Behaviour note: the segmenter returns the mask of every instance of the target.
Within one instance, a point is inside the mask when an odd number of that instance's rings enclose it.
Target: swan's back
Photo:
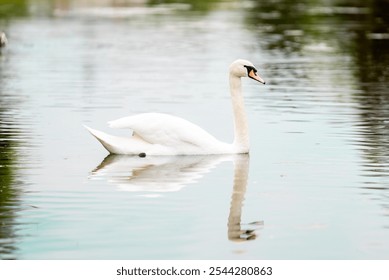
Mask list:
[[[134,130],[134,135],[151,144],[162,144],[165,146],[175,148],[183,153],[206,154],[210,151],[214,153],[227,153],[226,149],[230,149],[231,146],[218,140],[213,136],[197,125],[179,117],[173,116],[168,114],[156,113],[144,113],[136,115],[122,118],[109,122],[109,125],[114,128],[129,129]]]

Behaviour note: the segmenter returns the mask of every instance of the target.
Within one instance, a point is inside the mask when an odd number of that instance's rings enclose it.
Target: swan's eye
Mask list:
[[[244,66],[247,70],[247,74],[248,74],[252,71],[254,71],[254,73],[257,73],[257,71],[255,67],[251,66],[244,65]]]

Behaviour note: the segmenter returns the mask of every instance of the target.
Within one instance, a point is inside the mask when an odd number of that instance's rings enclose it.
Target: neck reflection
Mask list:
[[[249,169],[249,155],[236,155],[233,162],[234,164],[234,170],[233,189],[231,199],[231,203],[229,215],[228,220],[228,239],[232,241],[245,241],[252,240],[256,239],[257,235],[255,231],[260,226],[264,223],[261,221],[252,222],[246,225],[242,224],[241,220],[242,218],[242,211],[246,193],[248,181]],[[241,226],[246,226],[247,228],[246,230]]]

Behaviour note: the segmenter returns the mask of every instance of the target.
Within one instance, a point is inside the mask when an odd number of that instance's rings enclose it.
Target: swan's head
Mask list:
[[[240,78],[241,77],[248,77],[257,81],[261,83],[265,84],[265,82],[258,74],[258,72],[254,65],[250,62],[246,60],[242,59],[238,59],[231,64],[229,70],[230,68],[230,74]]]

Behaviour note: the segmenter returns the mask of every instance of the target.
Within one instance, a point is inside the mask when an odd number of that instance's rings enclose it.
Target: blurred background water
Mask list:
[[[0,259],[389,259],[389,2],[385,0],[270,0],[266,1],[124,0],[0,0],[0,30],[7,34],[9,44],[0,51]],[[244,80],[244,87],[251,138],[251,156],[167,157],[133,157],[111,156],[83,129],[82,124],[123,135],[129,132],[106,129],[106,121],[132,114],[154,111],[178,115],[198,124],[223,141],[232,141],[232,115],[228,89],[228,65],[239,57],[254,62],[267,83],[266,87]]]

